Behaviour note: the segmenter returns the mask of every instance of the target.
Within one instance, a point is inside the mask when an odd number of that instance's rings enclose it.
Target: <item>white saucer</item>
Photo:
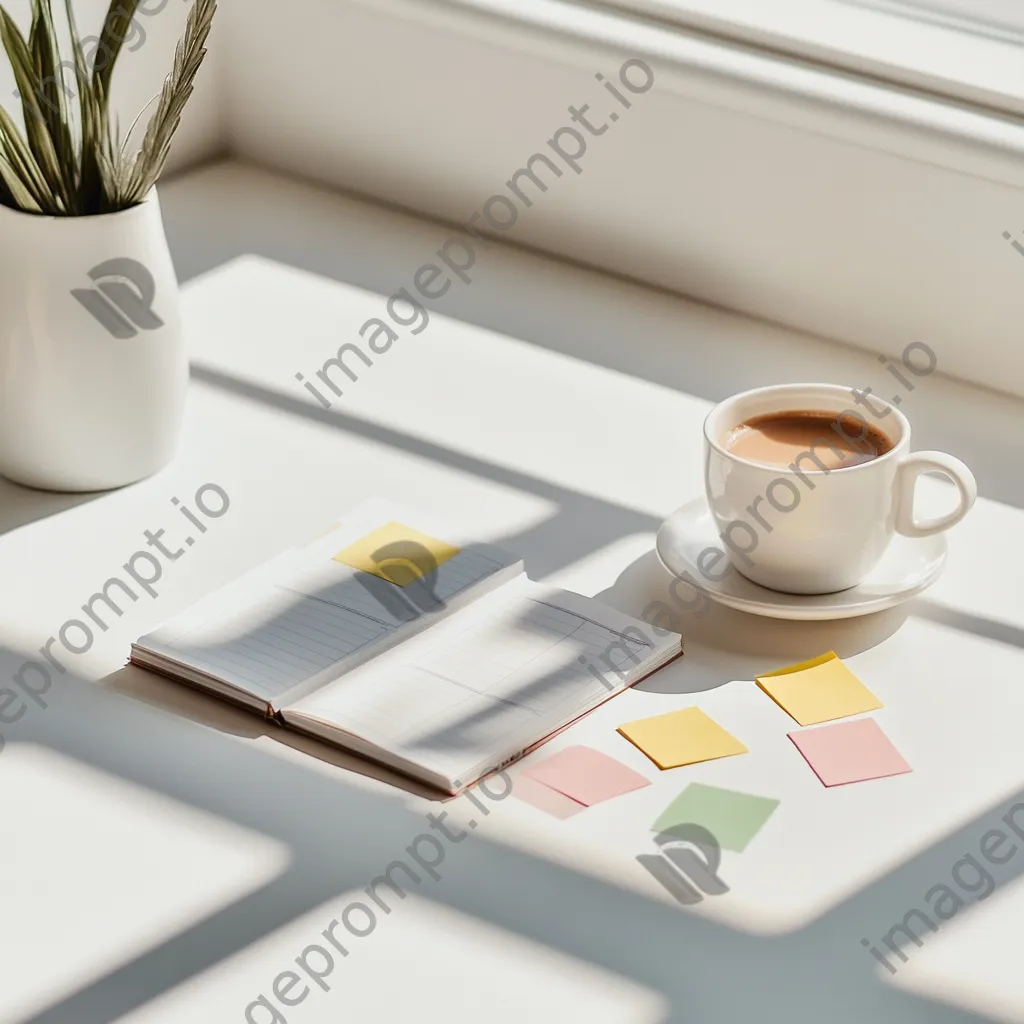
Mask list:
[[[770,590],[753,583],[734,570],[718,581],[705,578],[696,565],[700,553],[709,546],[722,547],[706,500],[702,495],[678,509],[663,523],[657,535],[656,548],[659,559],[668,571],[675,576],[689,575],[710,598],[726,606],[749,613],[768,617],[799,620],[824,620],[861,616],[895,606],[922,592],[938,578],[943,568],[947,552],[946,538],[941,534],[917,539],[895,536],[881,561],[863,583],[848,590],[824,595],[793,595]]]

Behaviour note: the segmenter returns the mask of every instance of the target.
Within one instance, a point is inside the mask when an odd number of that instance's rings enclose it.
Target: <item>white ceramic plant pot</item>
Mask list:
[[[90,491],[122,486],[152,474],[172,459],[179,437],[188,378],[188,363],[182,333],[178,287],[163,227],[158,198],[154,190],[141,205],[115,214],[84,217],[54,217],[25,214],[0,205],[0,474],[20,483],[47,490]]]

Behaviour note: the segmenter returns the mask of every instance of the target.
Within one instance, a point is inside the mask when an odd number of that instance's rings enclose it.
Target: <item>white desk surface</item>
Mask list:
[[[316,533],[333,517],[373,494],[422,505],[524,555],[530,573],[638,612],[667,586],[651,550],[659,521],[701,488],[700,422],[712,402],[763,382],[824,379],[891,393],[893,382],[873,356],[496,245],[479,257],[472,286],[454,285],[419,337],[404,336],[327,412],[292,377],[312,374],[448,237],[445,228],[226,163],[191,175],[164,189],[165,217],[182,280],[195,372],[180,458],[157,478],[99,497],[46,495],[0,483],[0,671],[6,679],[162,526],[173,540],[187,526],[170,502],[212,481],[229,493],[232,507],[164,574],[156,600],[143,596],[53,683],[48,703],[4,728],[0,1020],[72,1023],[243,1022],[247,1004],[265,993],[289,1024],[335,1021],[581,1021],[612,1024],[862,1021],[951,1022],[1024,1019],[1024,978],[1018,964],[1024,848],[994,874],[997,891],[966,906],[891,976],[865,950],[925,897],[1024,792],[1024,675],[1023,404],[933,375],[905,400],[919,447],[949,449],[976,468],[983,499],[954,535],[947,573],[926,597],[901,610],[850,622],[797,626],[723,611],[684,621],[687,656],[556,739],[544,752],[581,741],[616,756],[654,784],[559,823],[511,797],[447,852],[439,882],[426,880],[339,961],[327,983],[287,1012],[272,996],[272,982],[421,831],[438,804],[390,784],[364,765],[124,664],[131,640],[252,565]],[[876,717],[916,770],[908,776],[825,790],[785,738],[793,723],[750,682],[758,671],[835,648],[886,704]],[[657,813],[692,780],[778,797],[781,807],[745,852],[722,855],[729,893],[681,909],[637,865]],[[661,773],[613,730],[619,722],[697,704],[748,743],[750,754]],[[475,813],[463,797],[444,806],[454,821]]]

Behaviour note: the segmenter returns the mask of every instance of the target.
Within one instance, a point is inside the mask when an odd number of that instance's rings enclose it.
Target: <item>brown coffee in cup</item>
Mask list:
[[[812,410],[791,410],[750,418],[729,431],[723,446],[734,456],[756,463],[789,467],[801,454],[812,449],[828,470],[846,468],[874,460],[892,450],[894,443],[878,428],[852,416]]]

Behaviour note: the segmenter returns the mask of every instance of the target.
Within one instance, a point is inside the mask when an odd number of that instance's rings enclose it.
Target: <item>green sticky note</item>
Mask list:
[[[741,852],[761,829],[779,804],[778,800],[692,782],[661,814],[652,827],[653,831],[661,833],[670,832],[675,828],[690,823],[704,827],[713,835],[721,848]]]

